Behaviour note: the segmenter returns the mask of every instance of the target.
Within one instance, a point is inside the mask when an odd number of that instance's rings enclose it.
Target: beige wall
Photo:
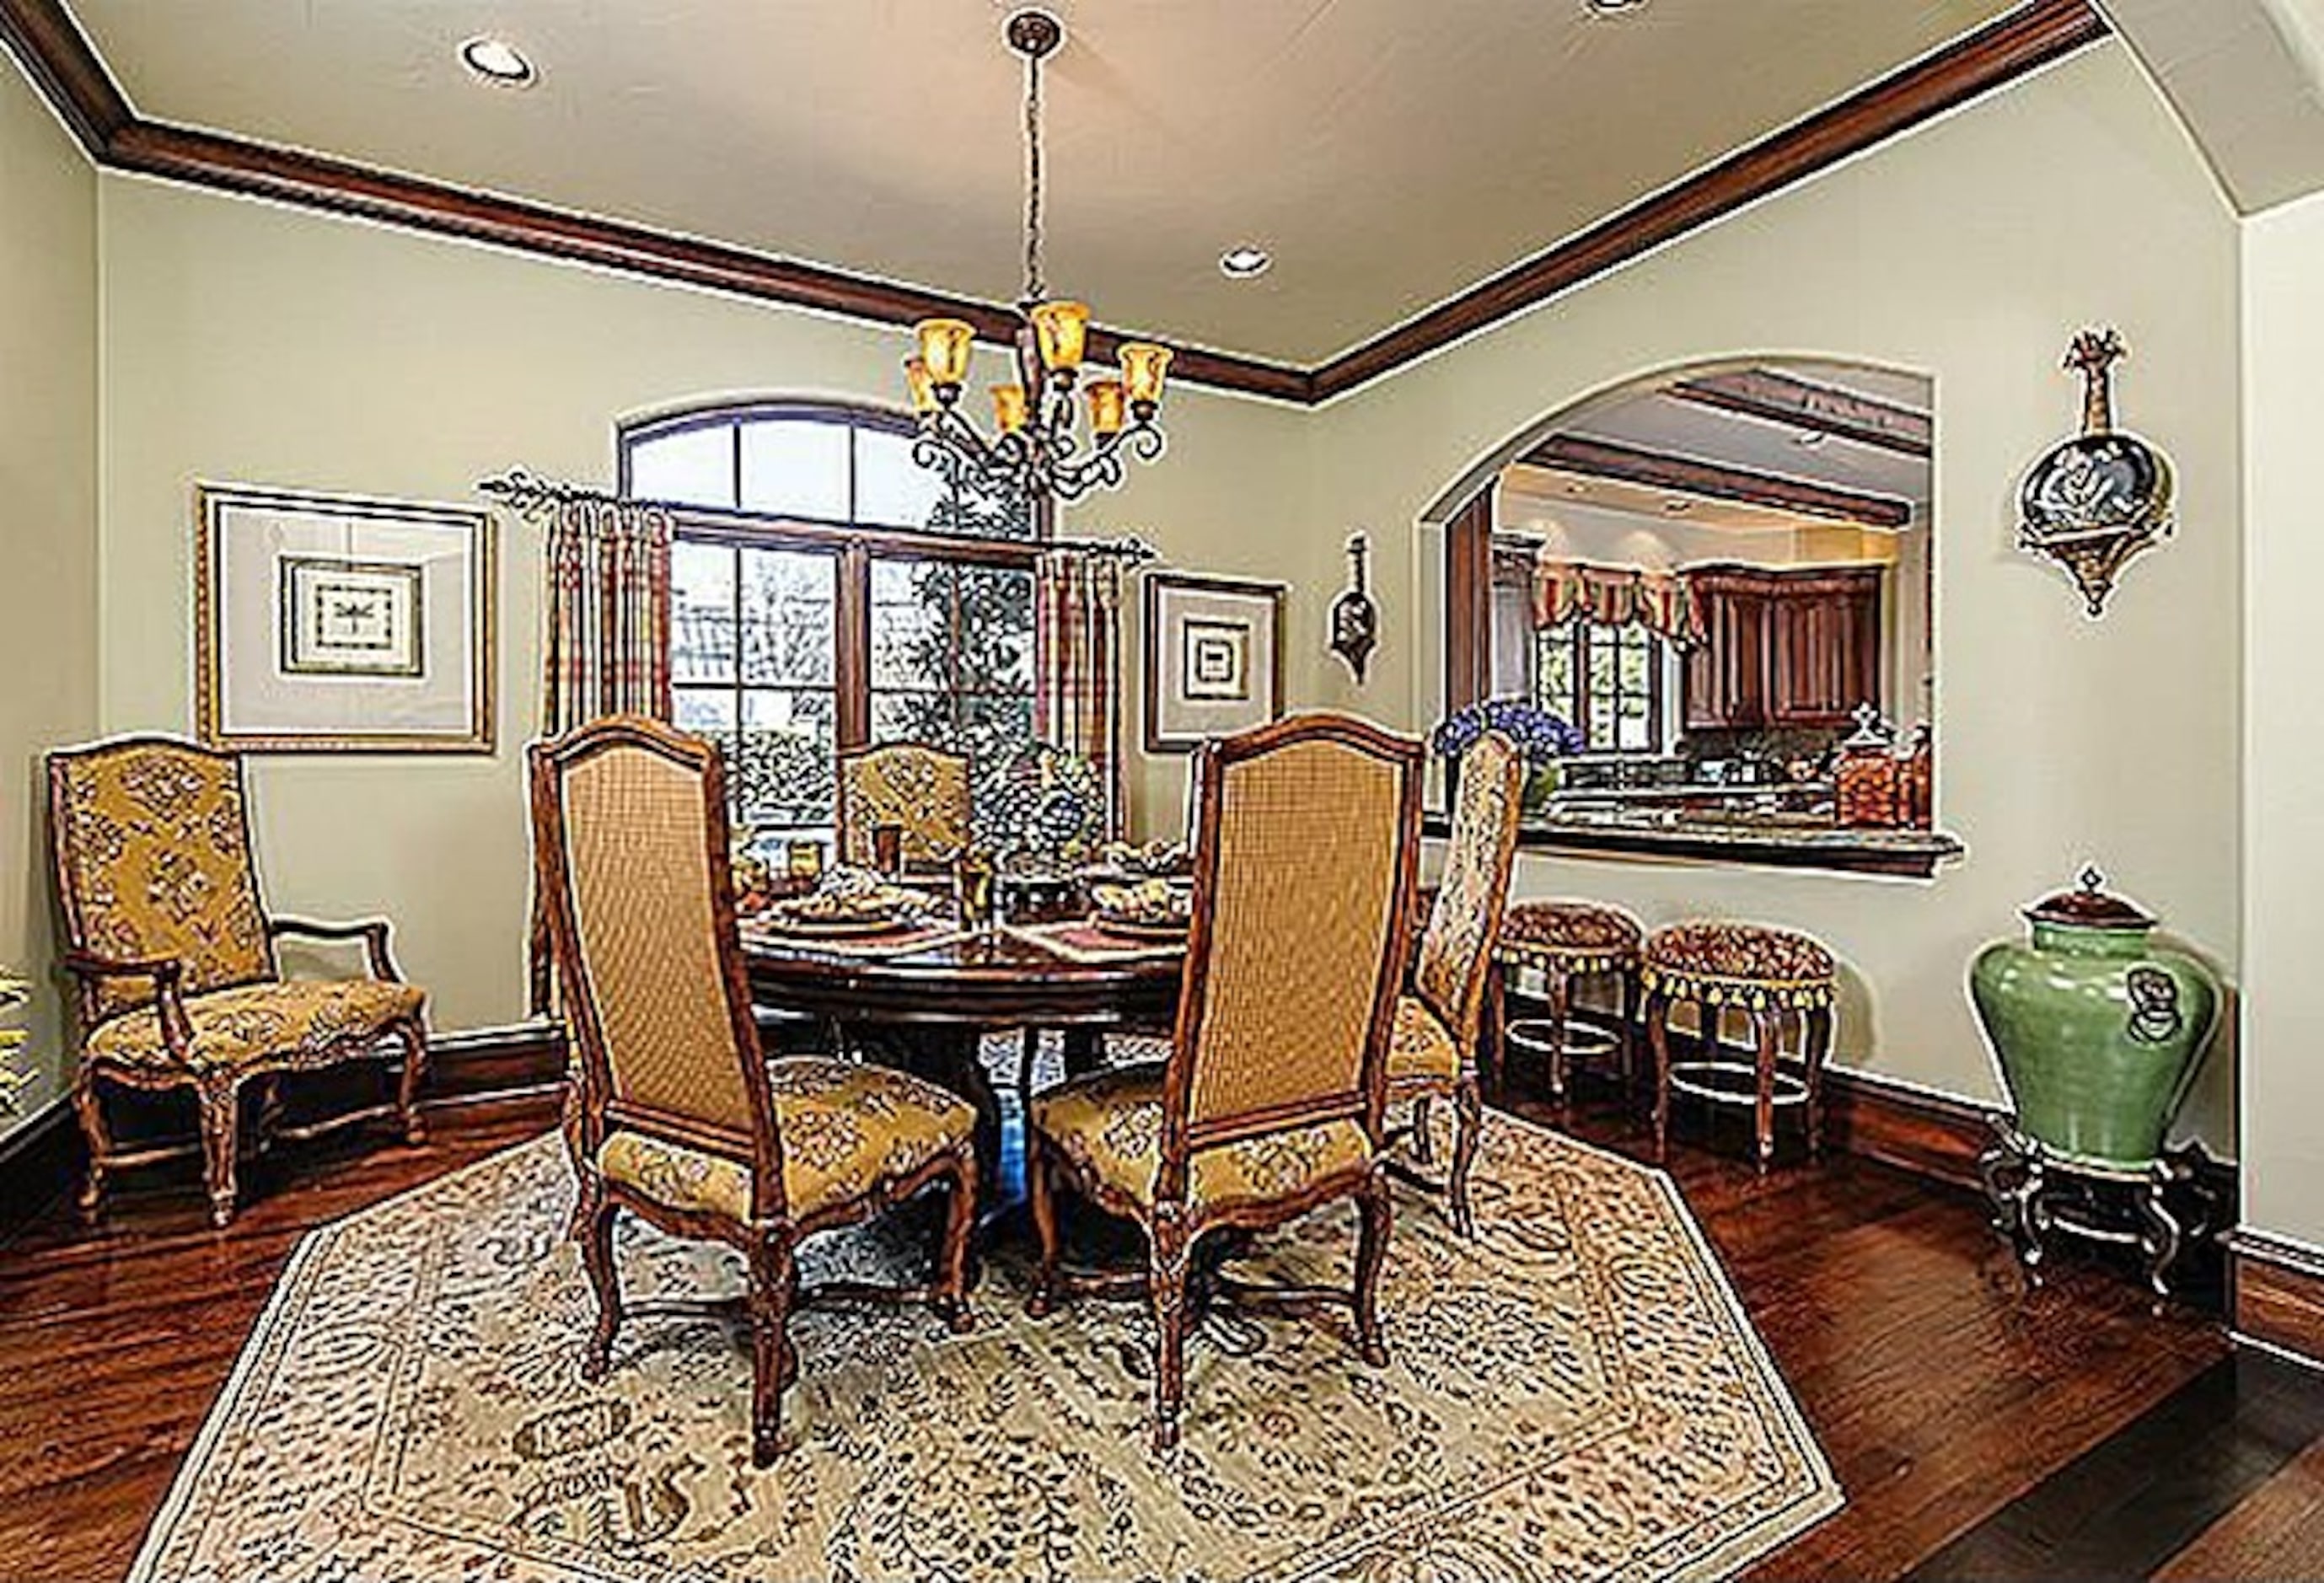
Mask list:
[[[190,726],[190,500],[199,478],[445,501],[474,500],[474,483],[514,463],[569,480],[611,482],[613,426],[620,417],[726,392],[888,398],[899,390],[902,334],[111,174],[102,180],[106,464],[103,720],[108,730]],[[394,919],[404,971],[430,988],[438,1028],[494,1026],[521,1017],[526,856],[520,751],[536,720],[540,559],[533,529],[503,526],[499,753],[488,759],[263,756],[252,767],[261,862],[273,906],[305,915],[384,914]],[[1071,521],[1072,532],[1139,532],[1183,565],[1282,575],[1305,525],[1270,503],[1304,499],[1304,413],[1187,389],[1171,398],[1171,460]],[[1176,810],[1178,759],[1132,774],[1139,803]]]
[[[1437,709],[1437,638],[1422,598],[1437,541],[1409,528],[1456,481],[1544,415],[1647,371],[1710,357],[1759,354],[1861,359],[1934,377],[1939,442],[1933,529],[1941,821],[1967,842],[1970,855],[1928,883],[1719,868],[1525,858],[1520,891],[1602,896],[1660,921],[1692,912],[1759,917],[1807,928],[1835,945],[1853,982],[1841,1020],[1842,1059],[1889,1077],[1983,1099],[1997,1091],[1962,988],[1964,965],[1981,941],[2017,929],[2016,909],[2091,861],[2232,970],[2239,953],[2239,465],[2236,226],[2182,132],[2119,46],[2089,51],[1321,410],[1316,469],[1331,494],[1400,528],[1407,549],[1384,555],[1385,663],[1371,688],[1331,687],[1330,696],[1416,725]],[[2013,548],[2013,488],[2026,465],[2076,425],[2079,391],[2056,367],[2071,332],[2093,320],[2116,324],[2135,352],[2119,382],[2119,412],[2175,456],[2181,491],[2179,537],[2131,568],[2101,623],[2088,622],[2059,572]],[[2232,1059],[2211,1062],[2186,1119],[2218,1147],[2233,1146]]]
[[[97,179],[94,171],[5,53],[0,53],[0,966],[15,967],[40,982],[40,995],[25,1023],[33,1035],[22,1066],[39,1076],[20,1097],[16,1116],[0,1115],[2,1136],[56,1094],[60,1061],[59,985],[51,978],[51,899],[41,799],[40,756],[48,747],[89,736],[97,722]]]
[[[2324,195],[2287,206],[2247,222],[2244,239],[2246,538],[2245,659],[2246,804],[2243,863],[2245,951],[2242,1145],[2246,1223],[2324,1247],[2324,1072],[2317,1058],[2324,1035],[2324,741],[2318,733],[2317,589],[2324,586],[2324,534],[2320,534],[2313,464],[2324,414]]]

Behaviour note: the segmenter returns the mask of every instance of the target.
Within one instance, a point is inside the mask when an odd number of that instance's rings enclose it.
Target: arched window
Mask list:
[[[970,753],[979,781],[997,774],[1033,734],[1033,568],[1047,523],[1029,502],[956,486],[912,459],[912,422],[899,414],[838,404],[761,402],[690,411],[622,427],[617,438],[622,492],[672,504],[679,525],[672,558],[672,674],[677,724],[718,741],[727,756],[735,823],[770,834],[826,831],[832,823],[833,759],[836,750],[888,741],[927,741]]]

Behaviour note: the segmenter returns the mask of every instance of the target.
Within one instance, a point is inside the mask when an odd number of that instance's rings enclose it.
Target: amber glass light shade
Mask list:
[[[1118,433],[1126,426],[1125,389],[1119,380],[1107,379],[1090,383],[1085,391],[1091,428],[1093,434],[1102,437]]]
[[[938,403],[934,380],[924,358],[915,356],[906,360],[904,364],[912,408],[916,415],[925,416],[936,410]]]
[[[974,327],[965,321],[953,318],[933,318],[918,322],[915,328],[922,361],[933,384],[958,386],[965,382],[974,339]]]
[[[1075,370],[1083,364],[1090,311],[1084,304],[1065,299],[1037,304],[1028,313],[1035,330],[1039,357],[1044,368],[1053,372]]]
[[[1028,419],[1028,400],[1025,386],[1011,382],[992,386],[991,390],[998,428],[1004,434],[1018,432],[1025,427]]]
[[[1158,404],[1162,394],[1167,371],[1173,355],[1168,348],[1149,343],[1127,343],[1120,347],[1120,360],[1123,382],[1130,400],[1134,404]]]

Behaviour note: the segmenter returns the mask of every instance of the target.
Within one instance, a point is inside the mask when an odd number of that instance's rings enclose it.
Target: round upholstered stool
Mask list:
[[[1718,1104],[1749,1108],[1754,1111],[1757,1165],[1764,1173],[1775,1155],[1775,1111],[1779,1108],[1801,1108],[1810,1155],[1821,1154],[1821,1072],[1831,1042],[1837,967],[1829,950],[1806,934],[1766,925],[1720,921],[1693,921],[1658,929],[1645,942],[1639,971],[1655,1072],[1655,1128],[1657,1160],[1665,1152],[1671,1095],[1674,1090]],[[1672,1008],[1684,1003],[1696,1008],[1701,1056],[1674,1063],[1670,1052],[1669,1018]],[[1718,1036],[1720,1016],[1729,1009],[1747,1013],[1754,1033],[1751,1061],[1723,1058]],[[1795,1070],[1786,1070],[1782,1045],[1787,1022],[1796,1015],[1802,1026]]]
[[[1545,1063],[1553,1096],[1563,1104],[1567,1096],[1568,1063],[1572,1058],[1618,1054],[1626,1087],[1631,1073],[1630,1012],[1644,932],[1639,921],[1618,908],[1582,900],[1547,899],[1508,903],[1495,944],[1493,986],[1494,1019],[1508,1049],[1538,1057]],[[1542,975],[1546,1016],[1506,1019],[1506,978],[1513,970],[1531,969]],[[1572,989],[1580,980],[1610,979],[1617,997],[1611,1021],[1573,1012]]]

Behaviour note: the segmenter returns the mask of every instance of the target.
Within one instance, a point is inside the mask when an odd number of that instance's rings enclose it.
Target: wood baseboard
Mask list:
[[[2256,1231],[2239,1228],[2227,1236],[2231,1325],[2238,1334],[2324,1367],[2324,1253]]]
[[[1851,1069],[1834,1067],[1826,1072],[1827,1140],[1833,1147],[1956,1186],[1978,1189],[1977,1160],[1991,1136],[1984,1109],[1963,1099],[1906,1088]]]
[[[429,1069],[422,1101],[431,1128],[452,1130],[537,1118],[548,1126],[558,1115],[566,1069],[562,1030],[553,1024],[539,1022],[445,1034],[431,1040]],[[86,1148],[69,1102],[57,1103],[0,1147],[0,1242],[4,1242],[78,1183],[87,1163]],[[143,1118],[135,1130],[153,1129],[159,1118],[176,1117],[168,1097],[130,1096]],[[309,1084],[328,1085],[340,1072],[314,1073]]]

